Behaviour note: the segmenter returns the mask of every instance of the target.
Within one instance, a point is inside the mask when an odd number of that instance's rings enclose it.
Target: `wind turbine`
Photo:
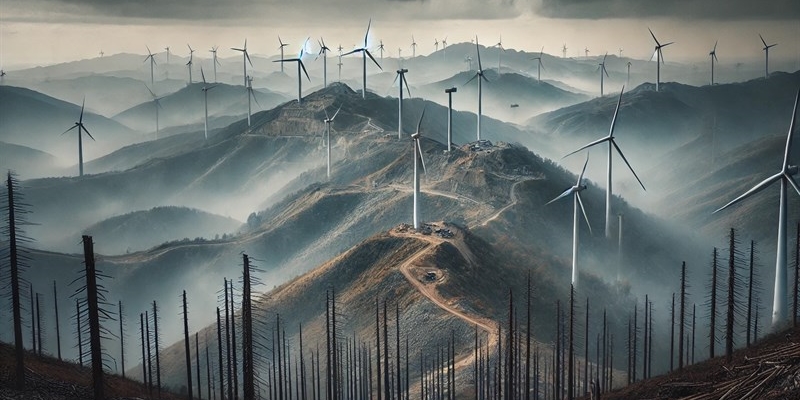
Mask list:
[[[585,58],[588,58],[588,55],[590,51],[589,50],[587,46],[584,50],[585,54]]]
[[[221,65],[221,64],[218,60],[217,54],[218,46],[214,46],[211,50],[208,51],[212,53],[212,63],[214,71],[214,81],[216,84],[217,80],[217,65]]]
[[[567,51],[568,49],[565,43],[562,48],[562,58],[566,58]]]
[[[586,161],[575,185],[568,188],[557,197],[544,205],[547,205],[567,196],[572,195],[573,199],[573,235],[572,258],[572,270],[571,281],[572,285],[577,286],[578,276],[577,263],[579,231],[579,218],[578,209],[579,207],[588,226],[591,234],[592,230],[580,194],[580,192],[588,187],[582,182],[590,154],[587,152]]]
[[[502,53],[506,51],[503,46],[502,43],[502,37],[500,34],[500,38],[498,42],[494,47],[498,47],[498,77],[501,73],[501,57]]]
[[[247,49],[247,38],[244,42],[243,48],[231,48],[231,50],[238,51],[243,54],[243,73],[244,85],[246,88],[248,81],[247,69],[246,67],[249,62],[252,68],[253,64],[249,56]]]
[[[629,61],[627,64],[627,73],[626,86],[630,86],[630,70],[632,63]]]
[[[190,52],[190,56],[189,60],[186,65],[187,65],[189,73],[189,83],[191,86],[192,82],[192,73],[193,57],[193,53],[196,51],[192,49],[190,45],[187,44],[187,48],[188,47]]]
[[[420,226],[419,218],[420,219],[419,205],[420,193],[420,183],[419,166],[421,165],[424,172],[426,171],[420,143],[421,138],[420,133],[421,124],[425,111],[424,107],[422,113],[418,122],[416,132],[411,135],[413,151],[413,161],[414,165],[413,172],[413,226],[415,230],[419,230]]]
[[[466,55],[464,60],[467,64],[468,62],[468,70],[471,70],[472,66],[472,60],[471,56],[467,55]]]
[[[434,42],[435,47],[435,51],[438,51],[439,42],[437,38],[435,38],[435,44]]]
[[[153,99],[155,112],[155,123],[156,129],[155,140],[158,140],[159,134],[159,109],[163,107],[160,104],[160,99],[162,98],[157,97],[153,91],[148,87],[146,86]]]
[[[783,161],[779,172],[766,179],[738,197],[713,212],[716,213],[721,211],[738,202],[764,189],[776,181],[780,181],[780,194],[778,228],[775,274],[772,325],[774,329],[785,320],[787,315],[787,238],[788,186],[791,185],[799,195],[800,187],[792,175],[798,174],[798,166],[789,164],[790,151],[792,147],[792,137],[795,127],[800,90],[798,90],[795,100],[785,148]]]
[[[711,59],[711,85],[715,85],[714,72],[715,61],[718,61],[716,53],[717,43],[716,41],[715,44],[712,50],[709,54],[709,55]]]
[[[166,51],[166,63],[169,64],[170,48],[169,46],[168,46],[163,49]]]
[[[446,56],[447,40],[447,36],[442,40],[443,56],[443,57],[446,62]]]
[[[327,163],[327,179],[330,180],[331,172],[331,146],[330,135],[331,125],[341,109],[341,104],[338,110],[334,113],[333,117],[329,117],[325,110],[326,118],[324,121],[326,125],[326,141]]]
[[[204,106],[205,110],[204,125],[204,136],[207,141],[208,138],[208,110],[207,95],[208,91],[214,88],[216,84],[208,86],[203,72],[202,65],[201,68],[201,75],[203,83],[202,89],[204,96]]]
[[[605,64],[607,56],[607,52],[603,58],[602,62],[597,65],[599,65],[597,70],[600,72],[600,93],[602,98],[604,94],[604,73],[606,77],[607,76],[610,76],[609,75],[606,69]]]
[[[2,80],[3,82],[5,76],[7,75],[5,71],[4,70],[0,70],[0,84],[2,84]]]
[[[331,50],[325,45],[324,39],[320,38],[318,42],[320,49],[317,58],[321,55],[323,56],[323,77],[324,83],[323,87],[326,88],[327,86],[327,52]]]
[[[306,39],[303,46],[300,51],[299,56],[296,58],[276,60],[272,62],[278,62],[282,63],[287,62],[297,62],[298,82],[298,103],[302,102],[302,79],[301,69],[310,82],[310,79],[302,60],[308,39]]]
[[[251,115],[252,111],[251,104],[251,99],[256,102],[256,104],[260,106],[255,95],[252,85],[253,77],[248,75],[248,83],[247,87],[248,97],[248,127],[252,126],[251,125]]]
[[[79,176],[83,177],[83,158],[82,141],[83,131],[94,141],[95,140],[89,131],[85,126],[82,121],[84,113],[85,105],[85,97],[81,107],[81,111],[79,119],[73,126],[65,131],[60,135],[62,135],[76,128],[78,129],[78,144],[79,166]]]
[[[411,98],[410,90],[405,75],[409,70],[401,68],[396,71],[397,73],[395,80],[395,82],[399,82],[398,112],[398,139],[401,139],[402,135],[402,125],[403,117],[402,119],[403,107],[403,84],[405,83],[408,94]]]
[[[102,58],[104,55],[105,54],[103,50],[101,49],[99,53],[100,57]]]
[[[777,45],[777,43],[771,44],[772,45],[767,45],[767,44],[763,37],[759,34],[759,36],[764,46],[763,50],[765,51],[765,78],[766,80],[769,76],[769,49]]]
[[[284,47],[288,46],[288,43],[283,43],[280,37],[281,36],[278,36],[279,42],[279,49],[281,53],[281,59],[284,59]],[[281,63],[281,72],[284,72],[284,66],[282,62]]]
[[[339,55],[338,69],[338,81],[341,82],[341,72],[343,64],[342,61],[342,57],[343,56]]]
[[[467,84],[476,78],[478,78],[478,102],[477,125],[477,140],[480,141],[481,139],[481,128],[482,106],[482,81],[490,82],[484,75],[484,71],[482,69],[478,40],[476,35],[475,41],[477,53],[478,63],[478,70],[474,76],[470,80],[465,83],[465,85]]]
[[[378,48],[380,52],[380,56],[381,62],[383,61],[384,45],[381,39],[380,43],[379,48]],[[340,48],[340,54],[341,52],[341,46]]]
[[[151,52],[148,46],[146,46],[146,47],[148,51],[148,55],[143,61],[143,62],[147,62],[149,58],[150,61],[151,79],[151,85],[154,85],[154,66],[156,63],[154,56]]]
[[[611,217],[612,181],[612,161],[613,149],[615,149],[633,174],[643,189],[646,190],[643,184],[633,169],[623,153],[615,141],[614,132],[617,118],[620,108],[624,87],[620,93],[608,135],[600,139],[594,141],[566,155],[565,157],[576,153],[582,150],[607,142],[608,148],[606,194],[605,225],[605,232],[606,238],[611,239]]]
[[[448,112],[447,145],[447,151],[450,152],[452,143],[452,96],[454,92],[458,92],[456,87],[452,87],[444,90],[448,95]]]
[[[541,70],[543,67],[542,61],[543,53],[543,46],[541,52],[540,50],[540,55],[537,57],[532,58],[532,60],[536,60],[537,62],[537,80],[540,84],[541,80]]]
[[[654,53],[650,60],[655,56],[657,59],[657,70],[656,91],[658,92],[660,89],[660,66],[664,61],[662,52],[662,48],[674,43],[675,42],[669,42],[662,45],[656,38],[654,34],[650,28],[648,28],[651,35],[656,44],[654,49]]]
[[[412,36],[412,42],[411,46],[412,50],[412,58],[415,58],[415,52],[417,45],[415,41],[413,34]]]
[[[619,58],[622,58],[623,50],[624,50],[623,48],[619,48]]]
[[[371,18],[364,38],[364,43],[363,47],[357,48],[349,52],[344,54],[345,55],[353,54],[358,52],[362,52],[363,76],[363,85],[362,98],[366,98],[366,92],[367,88],[366,83],[367,77],[366,68],[367,64],[366,60],[367,56],[382,70],[382,68],[378,62],[374,58],[367,48],[368,42],[367,44],[369,32],[371,25]]]

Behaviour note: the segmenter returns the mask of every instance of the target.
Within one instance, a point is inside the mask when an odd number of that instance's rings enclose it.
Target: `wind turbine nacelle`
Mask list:
[[[799,171],[800,173],[800,168],[796,165],[791,165],[787,166],[787,173],[790,175],[797,175]]]

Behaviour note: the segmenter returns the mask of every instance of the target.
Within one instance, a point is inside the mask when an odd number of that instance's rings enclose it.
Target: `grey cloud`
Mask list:
[[[643,0],[541,0],[541,4],[533,6],[537,13],[541,15],[550,17],[584,19],[668,17],[726,20],[749,19],[795,19],[800,18],[800,1],[795,0]]]

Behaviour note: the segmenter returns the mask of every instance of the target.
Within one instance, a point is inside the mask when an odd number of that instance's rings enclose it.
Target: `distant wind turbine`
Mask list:
[[[622,58],[623,50],[623,48],[619,48],[619,57]]]
[[[434,42],[435,47],[435,51],[438,51],[439,42],[437,38],[435,38],[435,44]]]
[[[716,41],[715,44],[712,50],[709,54],[709,55],[711,59],[711,85],[715,85],[715,77],[714,73],[715,61],[718,61],[716,53],[717,43]]]
[[[254,91],[252,85],[253,77],[248,75],[248,83],[247,87],[248,97],[248,119],[247,117],[248,127],[252,126],[251,125],[251,115],[252,113],[251,100],[256,102],[256,104],[260,106],[258,102]]]
[[[566,58],[568,48],[567,47],[565,43],[562,48],[562,58]]]
[[[383,54],[385,49],[382,41],[381,39],[378,50],[379,48],[381,62],[383,62]],[[340,54],[341,52],[341,46],[340,48]]]
[[[371,18],[364,38],[364,42],[363,47],[357,48],[349,52],[344,54],[345,56],[351,54],[360,52],[362,54],[363,76],[363,85],[362,98],[366,98],[366,93],[367,87],[366,83],[367,79],[367,75],[366,68],[367,64],[366,60],[367,56],[382,70],[382,68],[378,62],[374,58],[367,48],[368,44],[368,40],[369,32],[371,25]]]
[[[465,83],[465,85],[469,83],[476,78],[478,78],[478,102],[477,125],[477,140],[480,141],[481,139],[481,133],[482,101],[482,81],[489,82],[487,78],[484,76],[484,72],[482,68],[478,40],[476,35],[475,41],[477,53],[478,65],[478,70],[474,76],[470,80]]]
[[[457,92],[457,87],[452,87],[444,90],[448,95],[448,114],[447,137],[447,151],[450,152],[452,144],[452,99],[453,93]]]
[[[101,58],[103,57],[105,53],[104,53],[102,49],[99,53],[99,54]]]
[[[187,65],[189,74],[189,82],[190,86],[193,83],[192,78],[192,73],[193,57],[193,53],[196,51],[192,49],[190,45],[187,44],[187,48],[188,47],[190,52],[190,56],[188,61],[186,65]]]
[[[656,44],[654,49],[654,53],[650,60],[656,57],[657,65],[657,70],[656,91],[658,92],[660,89],[660,67],[662,63],[664,63],[662,48],[663,48],[674,43],[675,42],[670,42],[663,44],[659,42],[650,28],[648,28],[651,35]]]
[[[155,140],[158,140],[159,134],[159,109],[163,107],[160,104],[160,102],[161,98],[157,97],[153,91],[148,87],[145,85],[147,88],[153,99],[155,114],[155,129],[156,127],[155,136]]]
[[[166,53],[166,64],[169,64],[170,48],[169,46],[168,46],[164,48],[164,49]]]
[[[231,48],[231,50],[238,51],[243,54],[243,83],[246,88],[247,85],[247,64],[249,63],[252,67],[253,65],[248,53],[247,48],[247,39],[245,39],[244,44],[242,48]]]
[[[273,61],[282,63],[287,62],[297,62],[298,84],[298,103],[302,102],[302,78],[301,69],[305,75],[310,82],[310,78],[302,60],[308,39],[307,38],[297,58],[286,59],[282,59]]]
[[[281,53],[281,59],[284,59],[284,47],[288,46],[288,43],[283,43],[280,37],[281,36],[278,36],[279,42],[279,49]],[[285,64],[281,63],[281,72],[284,72],[284,65]]]
[[[413,34],[412,37],[412,42],[411,46],[412,50],[412,58],[415,58],[415,51],[417,46],[417,42],[416,44]]]
[[[405,75],[409,70],[401,68],[396,71],[397,75],[396,74],[395,82],[399,82],[398,112],[398,139],[402,138],[403,105],[403,86],[404,82],[410,98],[411,96],[410,91]]]
[[[601,72],[600,73],[600,94],[602,98],[604,95],[604,75],[609,77],[609,75],[606,69],[605,64],[607,56],[607,52],[603,58],[602,62],[597,65],[599,65],[597,71]]]
[[[798,90],[795,100],[788,133],[781,170],[777,173],[766,179],[738,197],[713,212],[716,213],[721,211],[736,203],[761,191],[776,181],[780,181],[780,193],[776,259],[772,321],[772,327],[775,328],[785,321],[787,316],[787,266],[788,262],[787,239],[788,186],[792,186],[800,196],[800,187],[792,175],[798,174],[798,165],[789,165],[790,152],[792,147],[792,138],[797,117],[798,99],[800,99],[800,90]]]
[[[317,58],[322,55],[323,59],[323,87],[327,89],[327,52],[331,50],[325,45],[324,39],[320,38],[318,42],[320,49]]]
[[[445,62],[446,60],[446,56],[447,40],[447,36],[445,36],[445,37],[442,41],[443,56],[444,60]]]
[[[421,123],[424,116],[425,110],[424,107],[422,113],[418,122],[416,132],[411,135],[413,151],[413,164],[414,162],[413,172],[413,226],[415,230],[420,230],[420,212],[419,208],[420,192],[420,174],[419,167],[421,164],[422,170],[426,172],[420,141],[421,137],[420,133]]]
[[[580,194],[580,192],[588,188],[583,182],[584,174],[588,163],[589,155],[587,150],[586,161],[575,185],[568,188],[557,197],[544,205],[550,204],[558,200],[566,197],[572,195],[573,199],[573,235],[572,258],[572,268],[571,281],[572,285],[577,286],[578,276],[578,266],[577,259],[578,255],[579,231],[579,218],[578,209],[579,207],[588,226],[591,234],[592,230]]]
[[[341,82],[341,72],[343,64],[342,61],[342,57],[340,54],[338,58],[339,60],[337,65],[338,67],[338,81]]]
[[[587,46],[584,50],[585,54],[585,58],[588,58],[588,55],[590,51],[589,50]]]
[[[502,44],[502,37],[500,34],[500,38],[498,42],[494,47],[498,47],[498,77],[501,73],[501,59],[502,53],[506,51]]]
[[[777,43],[772,44],[768,45],[762,36],[759,33],[759,36],[764,46],[763,50],[765,51],[765,78],[766,80],[769,76],[769,49],[775,46],[777,46]]]
[[[3,81],[5,76],[7,75],[5,71],[4,70],[0,70],[0,83],[1,85]]]
[[[202,67],[201,68],[201,76],[203,83],[202,89],[204,96],[204,107],[205,111],[204,116],[204,137],[207,141],[208,137],[208,108],[207,97],[208,91],[214,88],[216,84],[208,86],[208,84],[206,81]]]
[[[627,64],[627,71],[626,86],[630,86],[630,70],[632,63],[629,61]]]
[[[151,52],[148,46],[146,46],[148,53],[148,57],[147,55],[143,62],[147,62],[149,58],[150,61],[151,79],[151,86],[154,85],[154,66],[156,63],[154,56]]]
[[[326,117],[324,121],[326,125],[326,141],[327,163],[327,179],[330,180],[331,174],[331,143],[330,136],[331,126],[334,120],[338,114],[341,108],[341,104],[339,108],[331,118],[325,110]]]
[[[211,50],[208,51],[212,53],[212,62],[214,74],[214,81],[216,84],[217,80],[217,65],[221,65],[221,64],[218,60],[217,54],[218,46],[214,46]]]
[[[543,67],[542,59],[543,57],[543,46],[540,52],[539,56],[537,57],[532,58],[532,60],[536,60],[537,62],[537,80],[540,84],[541,80],[541,70]]]
[[[84,172],[83,163],[83,159],[82,138],[84,131],[93,141],[95,140],[89,131],[82,122],[83,118],[85,106],[85,97],[81,107],[81,111],[79,119],[73,126],[62,133],[61,135],[65,134],[70,131],[76,128],[78,129],[78,146],[79,168],[79,176],[83,176]]]
[[[469,72],[472,68],[472,60],[471,56],[467,55],[465,55],[464,62],[468,63],[468,70]]]
[[[608,148],[606,194],[605,225],[605,235],[609,240],[611,237],[611,220],[612,216],[611,211],[612,189],[612,162],[613,150],[615,149],[625,163],[638,181],[642,188],[646,190],[643,184],[633,169],[623,153],[615,141],[614,132],[624,90],[624,87],[620,93],[613,117],[608,135],[600,139],[594,141],[566,155],[565,157],[576,153],[582,150],[607,142]]]

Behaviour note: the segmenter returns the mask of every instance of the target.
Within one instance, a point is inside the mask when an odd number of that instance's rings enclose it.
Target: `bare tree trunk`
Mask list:
[[[682,264],[681,273],[681,292],[680,297],[679,320],[679,352],[678,369],[682,370],[684,363],[684,349],[685,345],[684,340],[685,318],[686,284],[686,264],[684,260]]]
[[[727,311],[726,326],[726,359],[729,364],[732,359],[733,348],[734,342],[733,338],[734,320],[735,316],[734,309],[735,305],[736,273],[735,261],[736,255],[736,246],[735,231],[732,227],[730,230],[729,243],[729,258],[728,287]]]
[[[141,339],[142,361],[142,381],[145,385],[149,387],[149,382],[147,374],[147,368],[146,370],[147,363],[145,341],[145,319],[144,314],[140,313],[140,329]]]
[[[243,285],[242,308],[242,336],[243,358],[242,362],[243,366],[243,382],[244,398],[247,400],[255,399],[255,375],[253,353],[252,309],[251,294],[250,265],[248,254],[243,254]]]
[[[154,348],[156,367],[156,388],[159,400],[161,398],[161,390],[160,357],[159,337],[158,322],[158,309],[157,304],[154,300],[153,305],[154,336]]]
[[[105,398],[104,393],[104,374],[102,360],[102,353],[100,331],[99,300],[92,237],[84,234],[83,239],[86,273],[86,284],[87,308],[89,319],[90,345],[92,365],[92,376],[94,399],[101,400]]]
[[[223,345],[222,328],[220,312],[220,308],[216,306],[217,328],[218,352],[218,364],[219,384],[220,400],[224,400],[225,398],[224,369],[223,354]]]
[[[713,251],[712,273],[710,306],[710,313],[709,317],[710,321],[709,338],[709,358],[714,358],[715,354],[716,332],[716,300],[717,278],[717,250],[715,247]]]
[[[192,391],[192,378],[191,363],[190,344],[189,340],[188,319],[187,306],[186,293],[184,289],[182,296],[183,310],[184,333],[184,337],[186,365],[187,386],[188,396],[189,400],[192,400],[193,396]]]
[[[236,340],[235,315],[235,302],[233,284],[233,280],[229,280],[230,290],[230,298],[231,306],[230,310],[231,330],[231,344],[233,367],[233,399],[238,400],[239,396],[238,385],[238,373],[237,350]]]
[[[748,297],[746,329],[746,346],[750,347],[751,343],[752,321],[753,290],[754,284],[754,268],[755,254],[754,241],[751,240],[750,252],[749,267],[748,290]],[[796,283],[796,276],[795,278],[795,285]]]
[[[120,348],[121,370],[122,376],[124,380],[125,377],[125,361],[124,340],[123,317],[123,309],[121,300],[119,300],[118,303],[119,329]],[[58,337],[58,330],[57,301],[56,304],[56,331]],[[60,339],[58,342],[58,356],[60,361]],[[54,297],[55,295],[55,280],[54,282]]]
[[[56,331],[57,353],[58,360],[62,361],[61,349],[60,334],[60,324],[58,306],[58,298],[57,293],[56,282],[54,279],[53,284],[53,293],[55,316]],[[122,351],[123,377],[125,377],[124,372],[124,351]],[[122,316],[121,301],[120,304],[120,321],[122,321]],[[121,333],[121,344],[122,342],[122,331]],[[121,327],[123,322],[120,322]]]
[[[674,334],[675,328],[674,330],[675,322],[675,294],[673,291],[672,296],[672,301],[670,311],[671,309],[670,342],[670,372],[672,372],[674,368]]]
[[[15,202],[16,198],[14,193],[16,188],[16,182],[9,170],[7,177],[7,203],[9,243],[9,253],[13,318],[15,347],[14,351],[15,357],[15,387],[19,390],[24,389],[25,383],[24,349],[23,345],[19,271],[20,267],[18,254],[17,231],[17,218],[16,213],[18,205]]]

